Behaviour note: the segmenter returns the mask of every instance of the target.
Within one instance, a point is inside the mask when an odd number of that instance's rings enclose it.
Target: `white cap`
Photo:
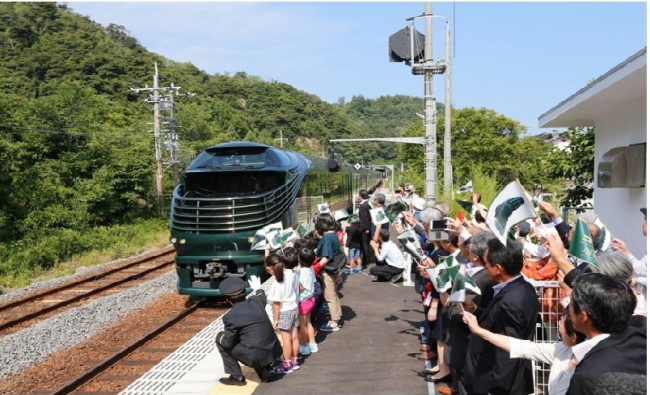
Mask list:
[[[424,198],[418,197],[416,198],[410,199],[408,202],[412,207],[419,211],[424,210],[426,207],[426,202]]]

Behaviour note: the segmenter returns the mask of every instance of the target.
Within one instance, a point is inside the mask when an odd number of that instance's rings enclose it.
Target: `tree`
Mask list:
[[[580,127],[576,128],[571,127],[567,131],[567,136],[570,142],[565,150],[553,150],[546,167],[548,176],[551,178],[573,181],[574,185],[566,190],[566,193],[560,203],[563,206],[574,207],[582,207],[587,205],[582,202],[593,197],[594,165],[595,130],[593,127],[585,128]]]
[[[454,179],[471,179],[472,170],[477,166],[493,174],[502,186],[515,179],[519,179],[523,186],[532,189],[534,185],[548,183],[543,168],[543,161],[550,151],[552,147],[538,139],[525,135],[526,128],[517,121],[490,109],[470,107],[452,110],[452,165]],[[399,160],[405,163],[418,174],[424,179],[424,150],[422,146],[411,144],[405,144],[400,147]],[[440,114],[437,118],[437,179],[442,180],[443,171],[444,133],[444,115]],[[424,127],[420,122],[411,124],[407,127],[403,136],[424,136]],[[416,184],[416,180],[408,180]]]

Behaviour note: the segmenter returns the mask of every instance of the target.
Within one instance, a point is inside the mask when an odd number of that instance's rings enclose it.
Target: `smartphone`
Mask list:
[[[432,220],[431,223],[431,228],[429,228],[433,231],[440,230],[445,230],[447,227],[447,220]]]

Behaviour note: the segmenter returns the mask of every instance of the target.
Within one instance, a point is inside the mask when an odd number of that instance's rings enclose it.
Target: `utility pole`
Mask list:
[[[451,161],[451,76],[451,37],[449,20],[446,20],[446,56],[445,62],[447,66],[446,72],[445,95],[445,120],[444,143],[444,196],[446,201],[451,202],[452,196],[452,191],[453,177]]]
[[[158,72],[157,63],[155,63],[155,72],[153,80],[153,93],[154,115],[154,142],[155,148],[156,170],[157,168],[156,175],[157,199],[159,211],[162,216],[163,212],[163,177],[162,154],[161,140],[160,123],[159,91],[158,78]]]
[[[197,95],[191,92],[187,92],[183,94],[179,93],[181,87],[171,83],[169,89],[169,93],[166,99],[168,101],[163,101],[164,109],[169,110],[169,127],[166,136],[165,145],[170,153],[170,160],[167,164],[172,166],[172,176],[174,188],[179,182],[179,173],[178,166],[180,162],[179,158],[180,146],[177,129],[181,127],[177,124],[175,116],[175,103],[174,98],[178,96],[183,96],[192,97]]]
[[[275,138],[274,141],[278,141],[279,139],[280,143],[281,148],[283,148],[283,142],[285,139],[283,137],[283,132],[281,128],[280,133],[280,138]]]
[[[156,168],[156,186],[157,204],[160,215],[163,215],[163,168],[161,128],[160,123],[161,118],[160,113],[160,105],[162,101],[165,108],[171,111],[169,122],[172,139],[172,165],[177,164],[177,153],[178,145],[177,136],[175,132],[176,124],[175,126],[174,109],[173,94],[170,95],[170,100],[166,102],[161,95],[161,91],[166,92],[170,89],[175,90],[181,89],[178,87],[174,87],[172,83],[170,87],[159,87],[158,76],[159,78],[157,63],[154,63],[153,87],[151,88],[147,85],[143,88],[130,88],[131,91],[136,92],[147,91],[151,95],[144,101],[153,104],[153,112],[154,119],[153,126]],[[178,176],[175,168],[174,182],[177,184]],[[189,92],[188,95],[194,95]]]

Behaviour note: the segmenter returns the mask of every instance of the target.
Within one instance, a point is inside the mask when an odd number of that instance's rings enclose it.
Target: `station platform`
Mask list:
[[[285,375],[273,375],[269,382],[261,383],[252,369],[244,367],[243,371],[248,383],[244,386],[227,386],[219,383],[218,379],[225,376],[222,361],[214,342],[215,336],[223,327],[221,319],[217,319],[202,331],[124,390],[119,395],[200,395],[259,394],[264,395],[283,394],[371,394],[375,395],[387,394],[423,395],[436,393],[435,386],[418,376],[417,372],[429,367],[431,363],[418,360],[420,327],[424,319],[424,315],[420,297],[411,286],[405,286],[401,283],[375,282],[366,274],[345,276],[339,291],[343,313],[343,326],[340,331],[326,333],[319,330],[317,337],[319,351],[305,357],[299,370]],[[327,317],[320,315],[318,325],[324,323]],[[267,289],[269,281],[262,286]]]

